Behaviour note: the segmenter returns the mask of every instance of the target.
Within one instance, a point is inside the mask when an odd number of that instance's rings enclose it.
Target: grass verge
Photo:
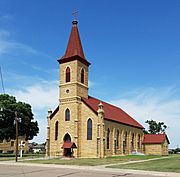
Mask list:
[[[130,164],[123,164],[108,166],[108,168],[114,168],[127,169],[144,170],[151,171],[168,172],[176,172],[180,173],[180,155],[172,155],[174,156],[170,156],[170,158],[164,159],[152,160],[154,161],[141,162]]]
[[[17,158],[20,159],[30,159],[33,158],[31,159],[36,158],[40,158],[45,157],[45,154],[23,154],[23,158]],[[0,154],[0,161],[16,160],[15,159],[15,154]]]
[[[49,164],[53,164],[66,165],[70,165],[87,166],[94,166],[101,165],[112,164],[124,162],[133,161],[149,159],[161,157],[162,156],[141,156],[133,155],[129,155],[127,156],[123,156],[109,157],[100,159],[98,158],[85,158],[79,159],[81,158],[65,159],[49,159],[33,160],[23,161],[26,163],[32,163]]]

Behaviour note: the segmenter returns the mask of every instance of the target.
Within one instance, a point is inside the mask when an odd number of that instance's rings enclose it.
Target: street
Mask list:
[[[144,174],[140,173],[139,174],[135,173],[135,175],[130,169],[130,172],[124,171],[125,170],[109,169],[97,169],[93,167],[74,167],[70,168],[65,166],[64,167],[55,165],[53,166],[44,165],[28,164],[5,164],[1,163],[0,166],[0,177],[49,177],[89,177],[93,176],[98,177],[118,177],[122,176],[131,177],[144,177],[161,176],[160,174],[152,175],[151,173],[147,174],[148,173]]]

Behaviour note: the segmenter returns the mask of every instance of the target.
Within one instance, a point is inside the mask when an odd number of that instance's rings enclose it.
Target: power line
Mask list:
[[[2,72],[1,65],[0,68],[1,81],[3,93],[5,94],[5,90],[4,85]]]

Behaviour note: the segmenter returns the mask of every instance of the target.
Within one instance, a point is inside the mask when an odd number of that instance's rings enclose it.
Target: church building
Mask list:
[[[82,157],[101,158],[116,155],[130,154],[134,152],[143,152],[143,140],[144,136],[143,131],[144,127],[133,118],[120,108],[93,97],[88,95],[88,76],[90,63],[86,58],[84,54],[78,30],[78,23],[75,19],[72,23],[72,28],[65,54],[58,60],[60,67],[59,103],[57,107],[53,112],[49,109],[48,114],[47,141],[46,146],[46,155],[52,157],[56,156],[75,157]]]

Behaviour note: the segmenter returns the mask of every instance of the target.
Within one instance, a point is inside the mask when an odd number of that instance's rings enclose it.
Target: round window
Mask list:
[[[68,90],[67,88],[66,93],[69,93],[69,89]]]

